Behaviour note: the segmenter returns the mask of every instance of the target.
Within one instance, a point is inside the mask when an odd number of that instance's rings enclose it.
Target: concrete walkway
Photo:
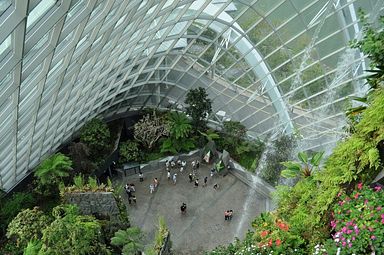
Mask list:
[[[121,183],[134,183],[136,188],[137,205],[129,205],[124,191],[123,197],[126,202],[131,223],[139,227],[146,233],[148,242],[153,242],[158,222],[158,216],[163,216],[171,232],[171,237],[174,254],[179,255],[199,255],[220,245],[226,245],[235,239],[236,232],[242,234],[238,238],[243,238],[253,219],[266,209],[266,198],[260,194],[251,191],[248,186],[231,174],[224,176],[215,176],[211,178],[209,174],[210,165],[201,165],[198,171],[199,187],[195,188],[194,184],[189,182],[188,174],[192,171],[188,160],[186,170],[182,173],[177,169],[171,169],[171,173],[177,172],[177,185],[167,180],[167,174],[164,168],[151,173],[147,173],[144,177],[144,182],[139,182],[138,176],[125,177]],[[155,177],[159,179],[160,184],[154,193],[150,195],[149,186]],[[224,212],[227,208],[235,211],[232,221],[224,221]],[[245,214],[244,209],[244,203],[248,195],[253,195],[253,200],[248,205]],[[184,216],[180,214],[180,206],[184,201],[187,205],[187,212]],[[208,176],[208,186],[202,187],[204,176]],[[219,184],[219,190],[213,189],[214,182]],[[239,232],[239,222],[243,223]]]

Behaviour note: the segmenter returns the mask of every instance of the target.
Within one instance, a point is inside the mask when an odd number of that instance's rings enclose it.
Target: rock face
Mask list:
[[[99,219],[103,219],[114,220],[119,221],[119,209],[116,201],[114,196],[112,192],[85,192],[81,193],[65,193],[65,199],[67,203],[74,204],[78,206],[81,213],[87,215],[93,215]]]

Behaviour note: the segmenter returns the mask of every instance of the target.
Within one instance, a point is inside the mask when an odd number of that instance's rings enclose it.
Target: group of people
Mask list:
[[[133,193],[137,190],[135,190],[135,185],[133,183],[129,184],[127,183],[124,187],[125,190],[127,194],[128,198],[128,200],[129,204],[133,204],[132,203],[136,204],[136,197]]]
[[[225,220],[229,220],[228,221],[232,220],[233,214],[233,210],[227,210],[224,212],[224,216]]]

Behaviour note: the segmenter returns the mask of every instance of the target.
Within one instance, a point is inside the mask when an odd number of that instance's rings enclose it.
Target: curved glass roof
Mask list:
[[[0,187],[8,191],[43,159],[57,150],[60,145],[70,140],[75,132],[89,119],[98,116],[107,118],[146,107],[175,108],[182,110],[185,93],[190,89],[200,86],[206,88],[212,99],[214,113],[210,117],[213,121],[234,120],[242,122],[248,129],[251,136],[264,138],[277,132],[296,133],[301,135],[303,149],[317,150],[332,147],[339,137],[349,96],[360,94],[365,89],[360,79],[366,67],[363,56],[355,50],[348,49],[348,41],[361,36],[357,13],[358,8],[363,8],[373,20],[383,11],[384,2],[380,0],[220,0],[56,0],[2,0],[0,6]]]

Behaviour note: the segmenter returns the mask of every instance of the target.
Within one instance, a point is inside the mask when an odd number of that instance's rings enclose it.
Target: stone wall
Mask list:
[[[119,221],[119,217],[120,215],[118,206],[116,201],[112,192],[84,192],[80,193],[66,193],[64,197],[67,203],[75,204],[78,206],[81,213],[87,215],[93,215],[97,217],[97,218],[114,220]]]

